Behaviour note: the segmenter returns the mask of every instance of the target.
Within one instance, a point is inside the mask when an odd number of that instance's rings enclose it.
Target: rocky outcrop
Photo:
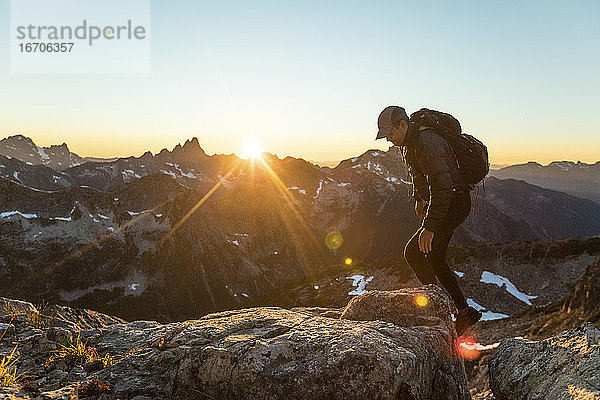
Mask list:
[[[344,309],[340,318],[345,319],[369,321],[378,319],[388,321],[401,326],[438,326],[441,322],[447,327],[452,327],[451,314],[455,312],[455,308],[453,304],[444,292],[434,285],[428,285],[420,287],[391,291],[370,291],[352,299]],[[455,333],[450,328],[449,333]]]
[[[463,379],[464,373],[464,366],[461,359],[456,352],[455,344],[457,339],[451,315],[455,310],[453,304],[444,292],[434,284],[421,287],[391,291],[370,291],[351,300],[343,311],[341,319],[359,320],[363,321],[380,320],[391,322],[396,326],[409,327],[418,327],[422,330],[429,331],[428,335],[421,340],[415,340],[415,332],[401,332],[403,347],[418,355],[431,354],[425,357],[417,356],[423,361],[432,363],[425,370],[437,370],[434,374],[428,375],[434,379],[422,386],[432,388],[431,392],[420,392],[424,399],[447,399],[462,398],[464,391],[468,390],[466,379]],[[442,349],[442,359],[436,356]],[[431,335],[432,331],[439,333]]]
[[[600,256],[595,262],[588,266],[584,275],[575,285],[565,300],[563,307],[563,311],[570,313],[580,311],[585,315],[596,313],[596,319],[600,318],[599,311],[600,313]]]
[[[595,324],[587,323],[578,328],[547,339],[538,341],[515,338],[504,340],[489,358],[490,386],[497,400],[531,400],[536,399],[559,400],[574,399],[587,400],[600,399],[600,331]]]
[[[77,393],[82,400],[92,385],[99,398],[142,399],[208,398],[213,399],[390,399],[394,400],[469,399],[463,364],[453,347],[455,335],[449,317],[449,301],[438,287],[428,286],[418,290],[371,293],[358,297],[346,307],[340,320],[339,310],[307,309],[288,310],[276,307],[251,308],[210,314],[196,320],[168,324],[146,321],[114,324],[110,321],[77,332],[61,327],[101,355],[109,355],[110,362],[103,364],[97,361],[77,362],[63,358],[45,362],[59,344],[57,336],[48,328],[33,328],[12,318],[13,328],[0,343],[0,359],[16,344],[21,356],[15,364],[21,373],[32,375],[28,384],[3,389],[0,394],[8,398],[44,398],[65,399]],[[422,307],[415,305],[415,295],[423,296],[430,301]],[[399,309],[408,317],[397,319],[393,313]]]

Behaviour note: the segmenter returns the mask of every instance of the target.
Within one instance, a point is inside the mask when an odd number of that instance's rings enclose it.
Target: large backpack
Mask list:
[[[414,122],[418,128],[423,127],[427,127],[431,128],[442,135],[448,141],[452,148],[462,174],[466,183],[472,186],[476,185],[483,180],[489,171],[489,163],[487,147],[481,141],[470,135],[463,133],[459,121],[451,115],[443,112],[423,108],[410,115],[409,122]]]

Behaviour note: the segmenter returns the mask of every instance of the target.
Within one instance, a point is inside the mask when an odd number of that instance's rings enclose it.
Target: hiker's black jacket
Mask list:
[[[423,200],[429,202],[425,218],[422,223],[422,227],[434,233],[438,230],[449,209],[455,191],[468,191],[469,187],[464,182],[452,149],[446,139],[433,130],[425,127],[418,128],[411,123],[402,147],[404,159],[412,178],[413,186],[413,196],[417,200]]]

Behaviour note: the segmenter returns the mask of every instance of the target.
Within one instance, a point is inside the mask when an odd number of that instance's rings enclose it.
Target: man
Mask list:
[[[464,182],[451,146],[443,137],[430,127],[420,126],[409,120],[404,108],[396,106],[388,106],[379,114],[377,139],[385,138],[396,146],[401,146],[404,159],[412,178],[416,214],[423,219],[421,225],[405,246],[404,257],[422,284],[441,284],[450,295],[458,311],[455,324],[456,331],[459,336],[470,326],[477,322],[483,316],[480,312],[468,305],[460,288],[455,274],[446,261],[447,248],[454,231],[467,217],[471,209],[470,187]]]

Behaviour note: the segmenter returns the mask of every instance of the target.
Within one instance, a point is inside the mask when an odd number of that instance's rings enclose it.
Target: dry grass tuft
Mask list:
[[[36,309],[32,310],[28,308],[18,308],[9,303],[4,303],[4,312],[9,315],[13,318],[20,316],[25,316],[24,320],[25,324],[31,327],[39,329],[44,329],[49,327],[50,319],[46,317],[40,312]],[[45,305],[41,305],[40,307],[45,308]]]
[[[57,350],[53,350],[47,364],[57,360],[63,360],[69,364],[84,364],[93,361],[100,360],[104,367],[110,366],[116,363],[120,359],[107,353],[101,356],[94,347],[88,346],[86,342],[82,342],[79,335],[78,335],[75,341],[71,340],[68,345],[59,344],[60,348]]]
[[[16,350],[17,346],[15,346],[9,355],[5,356],[0,359],[0,386],[5,386],[3,387],[11,386],[17,382],[20,379],[21,375],[17,373],[17,369],[15,365],[14,365],[18,359],[15,355]]]

